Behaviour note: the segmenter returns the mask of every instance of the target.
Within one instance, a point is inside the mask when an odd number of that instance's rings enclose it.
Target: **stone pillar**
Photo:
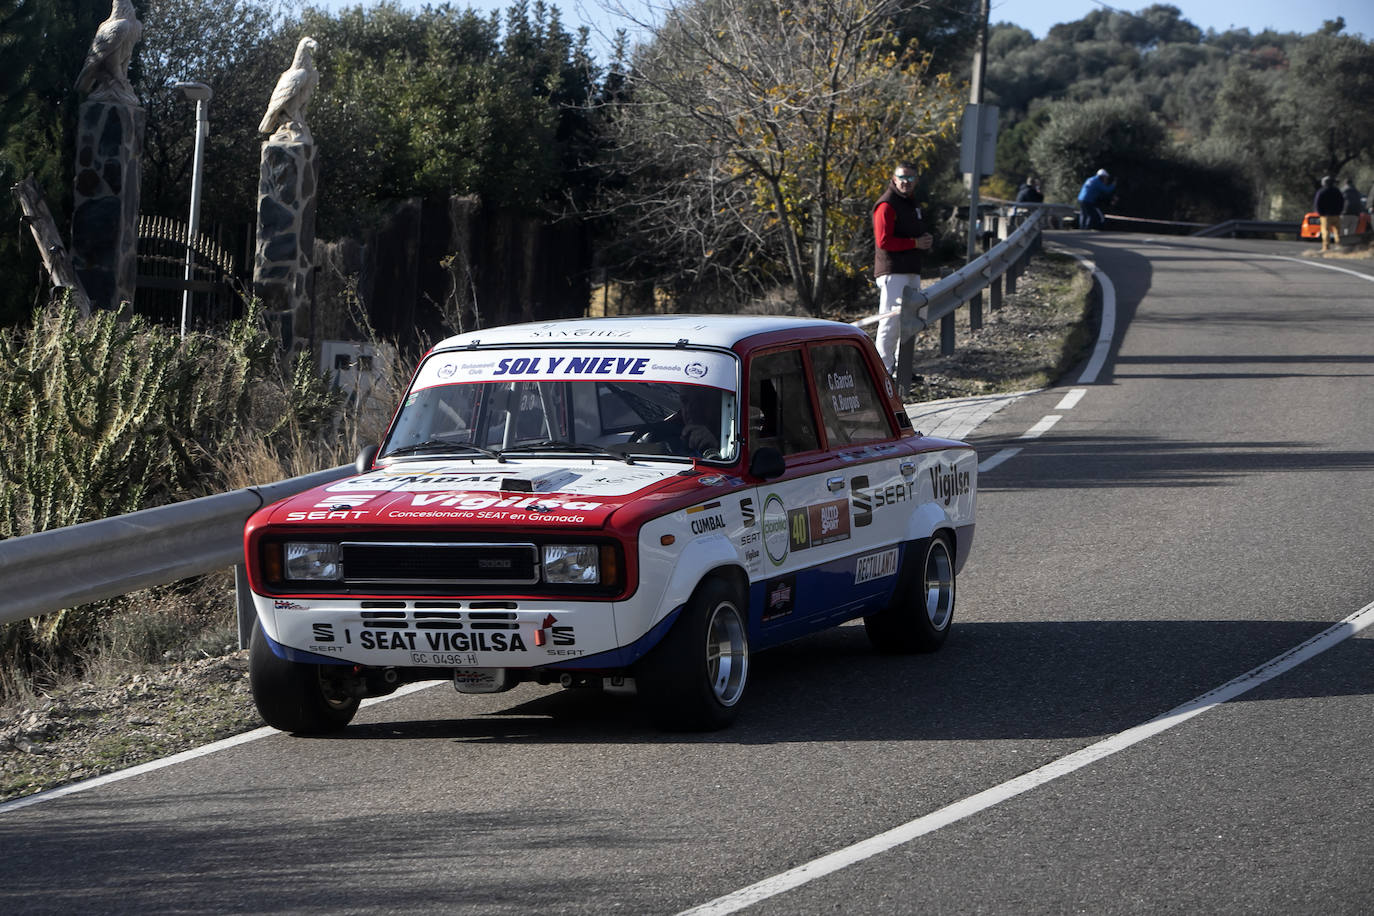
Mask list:
[[[143,107],[112,101],[91,99],[79,106],[72,226],[72,261],[94,308],[116,309],[122,301],[133,301],[136,281],[137,225],[141,178],[141,163],[146,117]]]
[[[314,283],[313,258],[317,164],[313,140],[275,138],[263,143],[254,272],[254,292],[262,301],[267,315],[280,329],[284,350],[290,350],[299,331],[307,327]]]

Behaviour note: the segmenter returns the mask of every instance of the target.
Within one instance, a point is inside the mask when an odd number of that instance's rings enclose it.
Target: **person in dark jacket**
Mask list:
[[[872,217],[875,242],[874,276],[880,292],[879,319],[876,337],[877,349],[889,374],[895,374],[897,349],[900,332],[900,309],[905,288],[919,288],[923,252],[933,247],[933,237],[925,224],[923,214],[915,199],[916,168],[912,163],[902,162],[897,166],[887,187],[874,206]]]
[[[1340,222],[1340,231],[1343,236],[1353,239],[1358,230],[1359,217],[1364,209],[1363,197],[1356,188],[1352,179],[1347,178],[1342,189],[1343,203]]]
[[[1328,251],[1328,238],[1333,237],[1336,244],[1340,243],[1339,230],[1339,219],[1345,203],[1344,198],[1333,177],[1327,176],[1322,179],[1322,185],[1314,197],[1312,208],[1319,216],[1322,251]]]
[[[1029,203],[1034,204],[1042,203],[1044,199],[1039,180],[1033,176],[1029,176],[1018,189],[1015,200],[1017,204]],[[1017,226],[1032,212],[1031,208],[1020,207],[1013,209],[1012,218],[1012,226]]]

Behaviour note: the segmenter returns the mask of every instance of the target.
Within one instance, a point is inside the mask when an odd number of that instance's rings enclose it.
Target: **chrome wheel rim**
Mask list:
[[[940,538],[934,538],[931,543],[927,553],[924,576],[925,588],[925,611],[932,627],[938,631],[947,628],[952,614],[955,597],[955,584],[952,560],[947,542]]]
[[[716,700],[724,706],[733,706],[742,695],[747,675],[749,652],[745,627],[739,612],[733,603],[723,602],[713,610],[706,632],[706,657],[708,678]]]

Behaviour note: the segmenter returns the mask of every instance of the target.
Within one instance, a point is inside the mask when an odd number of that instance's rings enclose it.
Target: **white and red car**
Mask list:
[[[526,680],[636,692],[665,728],[710,729],[731,723],[746,692],[751,652],[860,617],[879,651],[934,651],[944,642],[953,618],[956,576],[968,555],[973,534],[978,461],[971,446],[915,432],[867,336],[846,324],[775,317],[636,316],[499,327],[450,337],[425,356],[381,446],[360,456],[357,474],[261,509],[245,526],[246,564],[258,618],[251,645],[251,690],[264,721],[287,732],[322,733],[344,728],[364,697],[387,694],[404,682],[450,679],[459,692],[499,692]]]

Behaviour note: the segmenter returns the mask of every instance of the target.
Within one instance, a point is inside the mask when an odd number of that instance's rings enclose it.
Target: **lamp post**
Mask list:
[[[975,112],[971,155],[972,163],[970,181],[970,205],[968,221],[967,263],[971,263],[977,256],[978,215],[980,183],[982,178],[981,164],[985,154],[982,148],[983,132],[983,85],[986,63],[986,50],[990,4],[989,0],[981,0],[970,91],[970,107]]]
[[[202,168],[205,138],[208,134],[208,103],[213,93],[208,85],[197,82],[177,82],[171,87],[180,91],[186,99],[196,103],[196,122],[190,210],[188,226],[186,257],[180,331],[182,338],[186,335],[190,310],[190,283],[193,276],[194,254],[194,241],[198,233],[202,182]]]

